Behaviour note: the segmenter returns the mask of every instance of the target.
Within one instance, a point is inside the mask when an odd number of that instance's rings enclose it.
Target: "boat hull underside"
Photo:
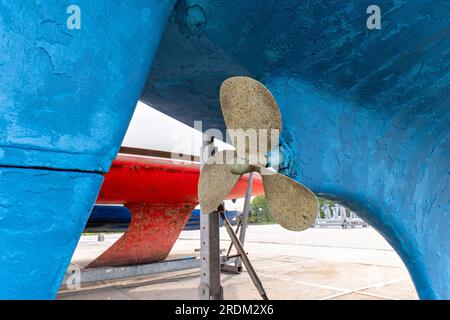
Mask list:
[[[224,129],[218,98],[219,85],[229,76],[248,75],[264,83],[274,95],[282,112],[283,128],[281,139],[284,172],[318,193],[338,199],[369,221],[390,243],[400,255],[408,268],[421,298],[450,298],[450,267],[448,245],[450,241],[449,169],[450,159],[450,64],[450,3],[444,0],[434,1],[411,0],[402,2],[378,1],[382,14],[382,30],[367,30],[366,25],[368,1],[302,1],[298,0],[238,1],[179,1],[164,36],[141,99],[162,111],[192,126],[194,120],[203,120],[203,129],[215,128]]]

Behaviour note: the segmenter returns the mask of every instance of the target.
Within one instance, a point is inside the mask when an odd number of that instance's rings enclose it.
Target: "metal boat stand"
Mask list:
[[[89,284],[87,288],[104,281],[119,280],[167,272],[201,268],[201,282],[198,288],[199,299],[206,300],[223,300],[223,290],[220,280],[221,271],[236,273],[242,273],[242,264],[244,264],[251,278],[263,299],[267,299],[264,289],[243,248],[248,221],[250,201],[252,191],[253,173],[250,173],[245,197],[243,213],[241,215],[239,223],[235,232],[224,214],[224,207],[220,206],[218,211],[208,214],[200,214],[200,259],[191,256],[180,259],[160,261],[162,262],[139,265],[111,267],[102,267],[86,269],[76,265],[71,265],[66,272],[60,293],[64,294],[69,291],[80,289],[82,284]],[[232,241],[226,255],[221,257],[219,225],[219,215],[222,219]],[[203,159],[207,158],[216,152],[213,138],[207,138],[203,146],[205,153]],[[233,245],[238,253],[230,255]],[[228,264],[234,260],[234,264]]]
[[[249,174],[248,184],[245,196],[244,203],[243,211],[240,217],[239,222],[236,228],[235,234],[237,235],[239,232],[239,240],[243,247],[245,241],[245,237],[248,224],[248,219],[250,207],[250,200],[252,192],[253,172]],[[231,242],[227,252],[226,256],[223,257],[223,262],[221,270],[225,272],[236,273],[242,273],[242,262],[239,254],[230,256],[230,254],[233,247],[233,242]],[[227,264],[228,261],[234,259],[234,265]]]
[[[221,270],[239,273],[242,271],[242,263],[244,264],[252,280],[261,296],[264,300],[268,300],[266,293],[262,284],[245,252],[242,244],[245,239],[245,234],[247,226],[253,176],[251,172],[249,179],[245,197],[244,208],[241,220],[235,232],[224,213],[224,205],[219,206],[218,210],[208,214],[201,213],[200,218],[200,256],[201,280],[198,289],[198,295],[200,300],[223,300],[223,288],[220,281]],[[219,215],[223,220],[224,224],[232,242],[225,257],[220,257],[220,242]],[[208,158],[216,152],[214,145],[214,137],[204,136],[201,157],[201,170],[203,165]],[[225,263],[233,257],[236,259],[234,267]],[[233,244],[237,251],[236,255],[230,256],[231,249]],[[236,234],[240,228],[239,239]]]
[[[241,243],[237,237],[231,225],[226,217],[224,213],[224,209],[223,204],[219,209],[219,214],[223,221],[229,235],[235,247],[242,262],[245,266],[250,277],[262,298],[264,300],[268,300],[268,298],[264,288],[246,253]]]
[[[217,211],[208,214],[200,213],[200,262],[201,280],[198,289],[198,296],[200,300],[223,300],[223,289],[220,282],[221,259],[220,254],[220,244],[219,215]],[[214,144],[214,137],[209,137],[204,134],[201,155],[200,171],[209,157],[213,155],[216,151]]]

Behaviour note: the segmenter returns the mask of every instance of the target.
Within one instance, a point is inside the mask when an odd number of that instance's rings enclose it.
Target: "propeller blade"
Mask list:
[[[208,160],[204,165],[201,171],[198,187],[198,195],[202,213],[210,213],[217,210],[217,208],[231,191],[241,176],[230,172],[230,166],[226,160],[234,159],[235,151],[231,150],[223,150],[212,156]]]
[[[274,136],[272,130],[277,130],[278,134],[282,127],[281,115],[277,104],[274,98],[270,92],[264,85],[257,81],[248,77],[239,76],[229,78],[222,83],[220,90],[220,103],[225,122],[228,129],[234,145],[240,157],[243,157],[239,149],[244,143],[246,158],[251,154],[263,155],[278,144],[278,135]],[[251,142],[253,149],[248,146],[243,135],[248,129],[254,129],[257,136],[257,141]],[[243,129],[237,132],[236,136],[230,133],[230,129]],[[263,147],[266,150],[258,150]],[[266,132],[260,130],[265,128]],[[244,139],[239,143],[239,139]],[[268,139],[264,141],[259,141],[263,139]]]
[[[302,185],[286,176],[279,174],[263,174],[262,178],[269,211],[273,218],[283,227],[289,230],[296,231],[301,231],[306,229],[314,223],[319,210],[319,203],[314,194],[308,189]]]

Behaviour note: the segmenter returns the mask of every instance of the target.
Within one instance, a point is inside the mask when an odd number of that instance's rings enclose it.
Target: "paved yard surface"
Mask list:
[[[276,225],[253,226],[249,226],[245,247],[254,266],[263,283],[270,299],[417,299],[417,295],[408,273],[401,260],[385,240],[372,228],[341,229],[335,228],[312,228],[300,233],[287,231]],[[196,299],[199,280],[199,270],[191,269],[111,282],[105,282],[89,286],[84,285],[78,290],[65,290],[60,292],[57,299]],[[247,272],[238,275],[223,273],[222,278],[225,299],[259,299],[258,291],[254,288]],[[80,266],[84,266],[91,261],[119,238],[120,234],[105,235],[105,241],[99,243],[96,236],[83,236],[74,255],[72,262]],[[199,247],[199,231],[183,231],[172,250],[170,258],[198,255],[195,249]],[[228,249],[229,241],[225,229],[221,227],[221,248]]]

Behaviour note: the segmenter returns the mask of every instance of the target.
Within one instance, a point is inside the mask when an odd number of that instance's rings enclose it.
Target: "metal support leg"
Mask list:
[[[252,171],[249,175],[248,184],[245,196],[243,211],[241,219],[241,227],[239,236],[239,240],[242,245],[244,245],[247,226],[248,224],[248,218],[250,206],[250,201],[252,193],[253,172]],[[235,262],[235,266],[240,270],[242,269],[242,261],[240,258],[236,258]]]
[[[220,255],[219,232],[219,216],[216,210],[215,212],[208,214],[202,214],[200,218],[201,237],[201,249],[200,253],[201,263],[201,283],[199,287],[199,299],[204,300],[223,300],[223,290],[220,281],[220,270],[221,266]]]
[[[341,206],[337,207],[339,208],[339,212],[341,221],[342,228],[347,228],[347,222],[346,211],[345,207]]]
[[[200,300],[223,300],[223,290],[220,281],[220,271],[221,267],[219,229],[219,215],[217,211],[210,213],[205,213],[201,212],[200,217],[200,246],[201,282],[198,288],[198,295]],[[204,137],[203,141],[202,160],[203,164],[208,158],[214,151],[214,138],[208,138]]]
[[[225,257],[226,260],[230,259],[231,256],[230,255],[233,245],[233,243],[231,242],[227,251],[227,253]],[[235,234],[238,234],[242,223],[240,219],[239,221],[235,231]]]
[[[251,263],[232,227],[228,220],[224,214],[223,206],[219,211],[219,213],[224,222],[224,225],[236,249],[252,280],[259,293],[264,300],[268,300],[265,290]]]

